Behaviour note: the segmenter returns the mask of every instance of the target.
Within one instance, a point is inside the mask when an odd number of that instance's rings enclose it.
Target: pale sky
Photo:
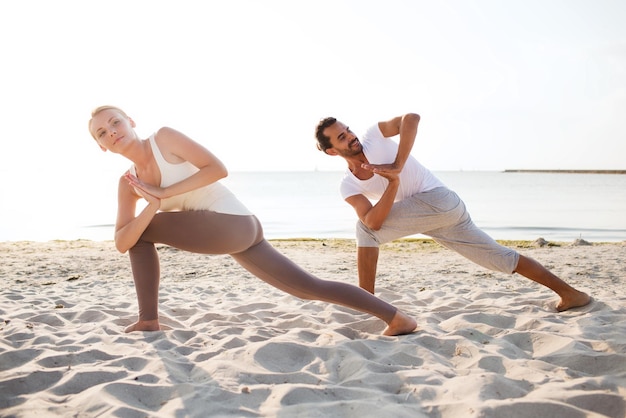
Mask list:
[[[102,0],[4,1],[0,5],[0,112],[3,130],[2,199],[27,203],[67,202],[75,191],[88,200],[130,165],[122,157],[101,153],[89,135],[86,124],[92,108],[106,103],[123,107],[136,122],[138,132],[145,137],[165,125],[181,130],[216,153],[231,170],[343,170],[344,162],[316,151],[312,132],[319,118],[333,114],[359,133],[374,123],[411,111],[423,116],[413,154],[431,170],[574,169],[626,169],[626,136],[623,122],[626,109],[626,2],[620,0],[475,0],[438,1],[406,0],[375,1],[361,0],[270,1],[258,0],[206,1]]]

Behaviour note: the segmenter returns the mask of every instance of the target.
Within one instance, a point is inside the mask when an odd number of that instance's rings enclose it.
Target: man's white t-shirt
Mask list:
[[[431,172],[417,161],[413,156],[409,156],[400,175],[400,185],[394,201],[399,201],[418,193],[428,191],[438,187],[446,186]],[[395,141],[384,137],[377,123],[366,131],[360,139],[363,147],[363,151],[370,164],[386,164],[393,163],[397,155],[398,145]],[[357,179],[348,169],[340,185],[341,196],[345,199],[351,196],[361,194],[371,200],[377,201],[381,197],[388,185],[388,180],[377,174],[366,180]]]

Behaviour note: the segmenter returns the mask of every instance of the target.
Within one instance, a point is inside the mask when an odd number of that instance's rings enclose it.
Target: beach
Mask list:
[[[488,271],[427,239],[399,240],[381,247],[376,294],[414,317],[419,325],[413,334],[395,337],[381,336],[386,324],[377,318],[336,305],[294,298],[253,277],[228,256],[203,256],[158,245],[161,262],[160,316],[163,331],[125,334],[122,330],[136,320],[137,305],[128,256],[117,252],[112,241],[0,242],[2,289],[0,293],[0,416],[5,417],[260,417],[533,417],[626,417],[626,242],[551,242],[542,246],[532,241],[506,242],[523,254],[533,257],[572,285],[594,296],[591,305],[557,314],[555,293],[522,277]],[[351,239],[271,240],[272,244],[301,266],[321,278],[357,284],[355,244]]]

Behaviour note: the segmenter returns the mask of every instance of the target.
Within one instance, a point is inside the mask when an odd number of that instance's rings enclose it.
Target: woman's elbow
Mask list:
[[[228,170],[227,169],[223,164],[221,168],[221,174],[220,172],[221,177],[219,178],[226,178],[229,174]]]
[[[206,176],[212,181],[218,181],[227,177],[229,173],[225,165],[220,162],[211,166],[206,172]]]
[[[121,244],[116,241],[115,244],[115,246],[118,252],[119,252],[122,254],[126,253],[127,252],[129,248],[128,247]]]
[[[127,252],[130,248],[127,243],[125,243],[123,239],[116,233],[115,235],[114,242],[116,250],[123,254]]]

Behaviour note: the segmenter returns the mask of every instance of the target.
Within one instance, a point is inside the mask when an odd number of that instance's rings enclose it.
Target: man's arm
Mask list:
[[[387,138],[400,135],[398,150],[395,161],[389,164],[363,164],[362,167],[386,178],[389,182],[388,186],[378,202],[374,205],[363,195],[350,196],[346,200],[355,210],[360,220],[368,227],[373,230],[379,230],[384,222],[393,206],[400,182],[398,177],[412,149],[417,132],[420,116],[414,113],[408,113],[387,121],[379,122],[379,128],[383,136]]]
[[[399,174],[403,168],[405,163],[409,156],[413,147],[417,133],[418,127],[420,120],[420,115],[413,113],[408,113],[404,115],[396,117],[388,121],[379,122],[379,127],[382,133],[386,138],[400,135],[399,142],[398,151],[394,162],[389,164],[365,164],[361,166],[364,168],[372,171],[381,175],[383,172]]]
[[[384,222],[394,204],[395,197],[400,183],[397,176],[393,176],[389,179],[389,184],[378,202],[374,206],[363,194],[354,195],[345,199],[355,210],[360,220],[369,228],[373,230],[379,230]]]

